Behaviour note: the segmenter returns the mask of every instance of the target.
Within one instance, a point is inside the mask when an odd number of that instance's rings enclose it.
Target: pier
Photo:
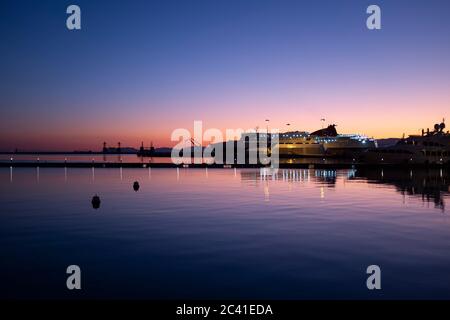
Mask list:
[[[20,161],[16,162],[12,161],[0,161],[0,167],[6,167],[25,168],[29,167],[34,168],[38,167],[43,168],[200,168],[206,168],[227,169],[234,168],[245,169],[271,167],[270,165],[252,164],[222,164],[214,163],[210,164],[204,163],[183,163],[179,164],[171,163],[155,163],[151,162],[147,163],[139,162],[87,162],[69,161],[65,162],[57,161]],[[375,164],[351,162],[330,163],[324,162],[322,163],[280,163],[277,168],[286,169],[343,169],[366,168],[450,168],[450,163],[445,163],[439,164],[435,163],[431,164],[391,164],[387,163],[381,164]]]

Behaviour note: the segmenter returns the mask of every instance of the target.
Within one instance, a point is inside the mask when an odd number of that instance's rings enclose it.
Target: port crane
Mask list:
[[[185,142],[189,142],[191,143],[191,147],[193,148],[198,147],[202,147],[202,144],[198,142],[193,138],[189,138],[191,139],[186,139]]]

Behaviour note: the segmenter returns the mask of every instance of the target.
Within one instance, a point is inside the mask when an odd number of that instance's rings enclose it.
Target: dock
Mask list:
[[[245,169],[270,168],[270,165],[252,164],[208,164],[204,163],[198,164],[194,163],[188,164],[162,163],[124,162],[85,162],[43,161],[0,161],[0,167],[29,168],[34,168],[38,167],[43,168],[183,168],[202,169],[206,168],[223,169],[228,169],[232,168]],[[330,163],[323,163],[280,163],[277,168],[284,169],[341,169],[370,168],[409,168],[413,169],[440,168],[450,168],[450,163],[435,164],[391,164],[387,163],[383,164],[356,163],[352,162]]]

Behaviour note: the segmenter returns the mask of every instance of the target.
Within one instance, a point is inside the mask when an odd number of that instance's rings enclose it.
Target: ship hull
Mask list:
[[[373,164],[450,164],[450,149],[446,150],[438,149],[427,150],[412,148],[404,148],[392,147],[390,148],[386,148],[372,149],[362,154],[359,160],[364,163]]]
[[[285,145],[281,144],[279,146],[279,156],[282,157],[322,157],[326,155],[325,150],[321,144],[307,144],[301,145],[293,144],[289,144]]]

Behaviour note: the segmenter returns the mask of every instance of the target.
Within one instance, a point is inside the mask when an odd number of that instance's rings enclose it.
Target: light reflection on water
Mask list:
[[[167,298],[450,298],[450,274],[450,225],[446,205],[449,195],[450,178],[446,170],[382,171],[290,169],[160,169],[0,168],[0,201],[2,208],[0,218],[0,273],[3,277],[0,297],[73,297]],[[65,268],[71,264],[79,264],[83,272],[83,291],[75,294],[65,290]],[[365,286],[365,268],[371,264],[379,264],[382,270],[382,292],[369,292]],[[95,193],[103,199],[98,210],[92,209],[90,201]],[[131,187],[134,181],[139,181],[140,189],[135,193]]]

